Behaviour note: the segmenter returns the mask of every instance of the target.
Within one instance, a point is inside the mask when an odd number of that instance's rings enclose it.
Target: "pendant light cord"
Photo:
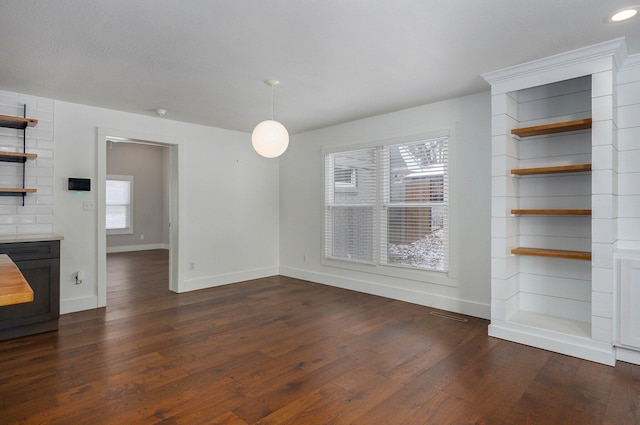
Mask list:
[[[274,87],[275,86],[271,85],[271,120],[274,120]]]

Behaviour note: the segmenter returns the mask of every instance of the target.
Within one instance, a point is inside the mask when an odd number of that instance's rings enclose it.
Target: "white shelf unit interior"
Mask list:
[[[590,338],[591,306],[591,261],[534,256],[519,256],[514,260],[519,264],[515,279],[520,287],[510,300],[506,320],[556,331],[561,328],[562,332]],[[515,124],[518,128],[591,118],[591,77],[586,76],[578,78],[512,92],[508,94],[516,104]],[[522,176],[512,176],[513,196],[509,201],[511,209],[591,209],[591,172],[545,174]],[[591,252],[591,216],[560,216],[522,215],[512,217],[514,246]],[[509,160],[510,168],[537,168],[591,163],[591,130],[580,130],[513,139],[515,157]]]

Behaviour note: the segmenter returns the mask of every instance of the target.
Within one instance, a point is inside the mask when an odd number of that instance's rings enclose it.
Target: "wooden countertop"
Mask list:
[[[34,294],[32,289],[24,278],[21,272],[9,257],[5,254],[0,254],[0,306],[4,306],[29,302],[33,301]]]
[[[50,241],[57,240],[62,240],[65,238],[63,236],[56,234],[32,234],[27,235],[4,235],[0,236],[0,243],[9,243],[32,242]]]

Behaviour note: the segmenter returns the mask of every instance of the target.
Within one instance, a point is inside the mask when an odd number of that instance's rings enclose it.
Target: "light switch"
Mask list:
[[[83,210],[86,211],[94,211],[95,209],[95,201],[93,200],[84,200],[83,203]]]

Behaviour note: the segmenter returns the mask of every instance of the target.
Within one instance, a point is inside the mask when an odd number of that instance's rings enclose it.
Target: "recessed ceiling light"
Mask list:
[[[612,23],[624,21],[636,16],[636,15],[640,9],[640,6],[629,6],[618,10],[613,13],[606,21]]]

